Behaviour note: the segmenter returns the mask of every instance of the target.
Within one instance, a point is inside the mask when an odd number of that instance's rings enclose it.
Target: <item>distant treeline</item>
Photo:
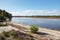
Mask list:
[[[32,17],[43,18],[60,18],[60,16],[12,16],[15,17]]]
[[[11,20],[12,16],[13,15],[8,12],[4,10],[1,10],[0,8],[0,21],[4,20],[5,22],[7,18],[8,19]]]

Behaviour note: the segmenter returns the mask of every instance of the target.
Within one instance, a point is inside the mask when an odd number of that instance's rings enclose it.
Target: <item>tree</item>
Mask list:
[[[0,8],[0,21],[3,20],[7,21],[5,20],[8,19],[11,21],[12,17],[12,14],[9,13],[4,10],[1,10]]]

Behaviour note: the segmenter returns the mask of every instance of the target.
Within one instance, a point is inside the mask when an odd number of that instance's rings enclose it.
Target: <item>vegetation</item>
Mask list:
[[[0,8],[0,22],[5,21],[7,20],[5,19],[7,19],[11,20],[12,16],[12,15],[4,10],[1,10]]]
[[[7,26],[7,24],[6,23],[2,23],[1,21],[0,26],[0,27],[3,26]]]
[[[38,16],[40,15],[33,16],[35,15],[31,16],[12,16],[15,17],[27,17],[38,18],[60,18],[60,15],[55,16],[57,15],[53,15],[49,16],[51,15],[44,16],[46,15],[40,16],[42,15]]]
[[[32,33],[36,33],[38,30],[38,28],[36,26],[32,25],[31,24],[30,30]]]
[[[0,33],[0,40],[33,40],[33,37],[31,35],[20,32],[18,31],[12,30],[8,32],[2,31],[4,32]]]

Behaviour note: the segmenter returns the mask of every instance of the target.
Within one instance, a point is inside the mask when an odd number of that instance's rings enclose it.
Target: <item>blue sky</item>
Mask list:
[[[28,15],[30,15],[28,16],[33,15],[60,15],[60,0],[0,0],[0,9],[5,10],[9,12],[13,15],[25,15],[23,16]]]

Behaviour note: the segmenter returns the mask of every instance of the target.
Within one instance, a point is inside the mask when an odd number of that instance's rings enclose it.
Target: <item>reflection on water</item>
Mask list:
[[[12,22],[16,22],[19,23],[26,25],[35,25],[41,27],[47,28],[51,29],[60,30],[60,19],[53,19],[41,18],[29,18],[17,17],[15,18],[14,16],[12,19]]]

